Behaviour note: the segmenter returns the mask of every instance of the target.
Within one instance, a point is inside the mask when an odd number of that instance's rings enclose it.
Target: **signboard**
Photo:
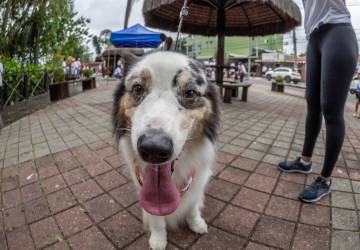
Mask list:
[[[263,53],[262,56],[262,61],[265,62],[279,62],[284,61],[285,57],[284,59],[284,54],[280,53]]]

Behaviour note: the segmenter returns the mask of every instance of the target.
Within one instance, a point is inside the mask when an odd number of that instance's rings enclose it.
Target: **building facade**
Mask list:
[[[283,35],[271,35],[273,36],[256,37],[252,38],[246,37],[240,37],[236,36],[232,37],[225,37],[225,59],[232,59],[229,57],[247,57],[250,55],[256,54],[257,50],[269,50],[273,51],[282,52],[283,50]],[[201,60],[205,60],[211,58],[216,58],[217,42],[216,37],[192,36],[188,36],[183,43],[182,49],[188,56],[196,58]]]

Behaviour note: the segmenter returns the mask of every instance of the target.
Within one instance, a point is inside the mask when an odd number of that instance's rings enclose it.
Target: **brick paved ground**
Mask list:
[[[0,136],[1,193],[0,206],[0,249],[147,249],[148,235],[142,229],[139,206],[124,162],[118,156],[112,144],[110,122],[111,100],[114,84],[109,84],[50,106],[3,129]],[[169,249],[342,249],[346,250],[359,249],[360,185],[360,121],[347,115],[348,127],[345,144],[335,172],[333,194],[315,205],[302,204],[297,199],[297,194],[313,180],[314,175],[280,174],[275,163],[285,158],[293,158],[299,154],[304,134],[304,119],[305,103],[302,98],[291,95],[273,94],[265,87],[259,85],[251,87],[249,102],[222,106],[222,125],[218,155],[213,177],[208,187],[204,215],[209,225],[209,234],[198,236],[185,229],[169,234]],[[319,172],[324,152],[324,130],[322,132],[314,154],[315,172]]]

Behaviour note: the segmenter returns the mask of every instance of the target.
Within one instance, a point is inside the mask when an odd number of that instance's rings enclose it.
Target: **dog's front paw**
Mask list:
[[[188,224],[191,230],[196,233],[200,234],[204,234],[208,232],[208,227],[206,223],[203,218],[196,218],[198,219],[188,220]]]
[[[151,235],[149,242],[150,248],[153,250],[165,250],[167,245],[167,240],[160,237],[152,236]]]

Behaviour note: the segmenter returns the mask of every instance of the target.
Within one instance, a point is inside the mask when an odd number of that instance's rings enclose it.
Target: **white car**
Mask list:
[[[295,71],[290,68],[284,67],[279,67],[272,71],[267,71],[265,75],[266,77],[269,81],[276,78],[276,77],[281,76],[283,77],[286,83],[291,83],[292,80],[296,85],[301,79],[301,77],[299,73]]]

